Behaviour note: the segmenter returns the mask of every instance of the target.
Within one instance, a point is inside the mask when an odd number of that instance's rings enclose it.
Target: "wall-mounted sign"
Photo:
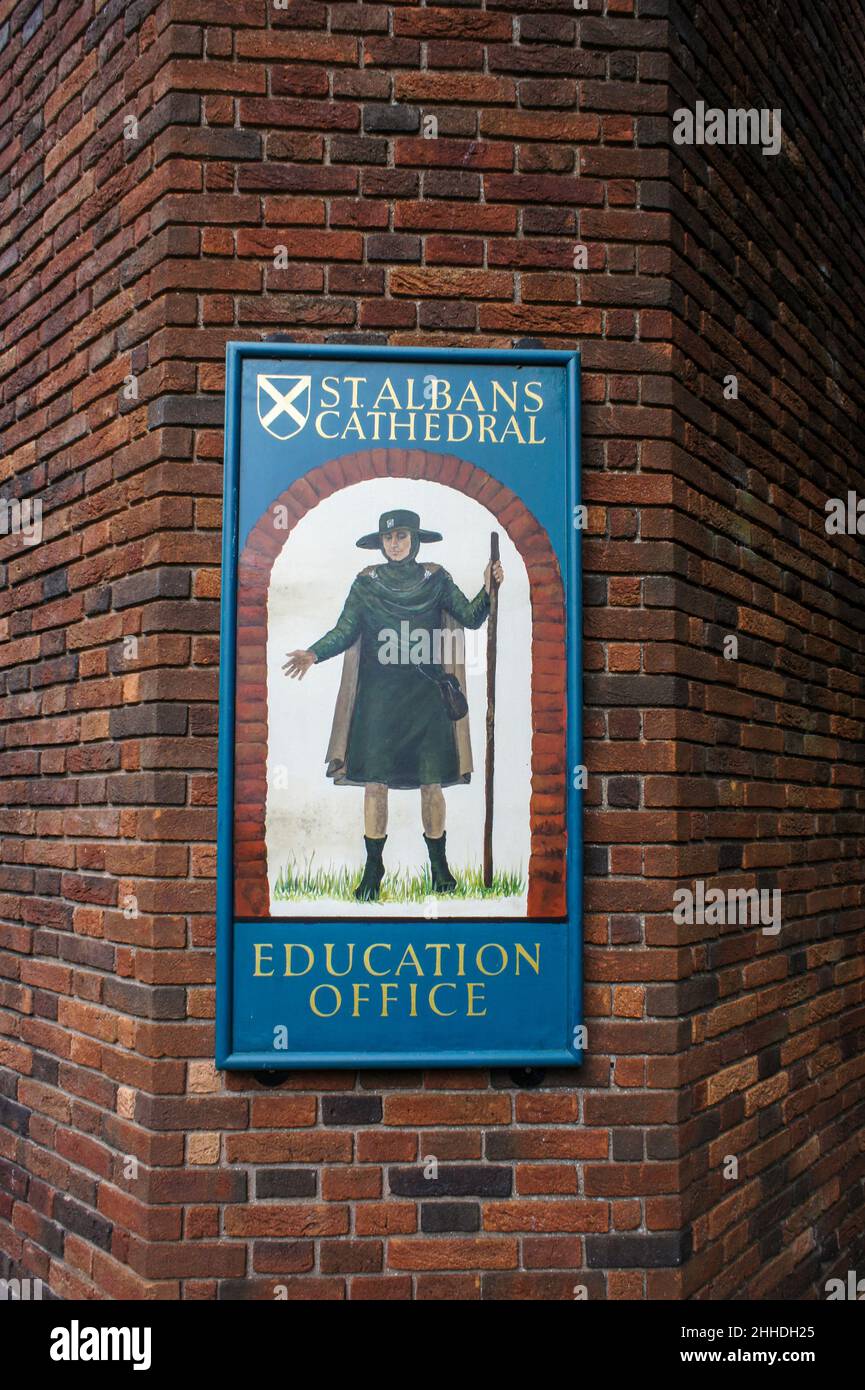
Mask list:
[[[228,345],[220,712],[218,912],[218,1064],[230,1068],[572,1064],[580,1061],[581,829],[581,700],[577,354],[559,352],[404,349],[237,343]]]

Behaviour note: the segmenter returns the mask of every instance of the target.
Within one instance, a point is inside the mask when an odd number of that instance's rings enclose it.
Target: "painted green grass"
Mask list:
[[[387,871],[381,886],[379,902],[385,903],[421,903],[433,896],[449,899],[482,899],[517,896],[526,891],[523,872],[495,871],[491,888],[484,887],[481,866],[451,867],[451,871],[457,882],[456,891],[446,894],[433,894],[430,868]],[[303,869],[294,864],[283,866],[274,885],[273,896],[277,901],[334,899],[355,902],[354,892],[361,875],[361,868],[315,866],[310,860]]]

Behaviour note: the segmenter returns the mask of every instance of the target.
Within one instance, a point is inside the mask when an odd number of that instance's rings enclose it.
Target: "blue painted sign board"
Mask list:
[[[227,349],[218,806],[217,1063],[230,1069],[575,1065],[581,1061],[582,770],[579,437],[579,356],[568,352],[431,349],[232,342]]]

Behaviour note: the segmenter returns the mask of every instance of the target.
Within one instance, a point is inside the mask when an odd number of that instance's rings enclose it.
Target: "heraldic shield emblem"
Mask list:
[[[218,817],[217,1066],[239,1070],[575,1066],[582,1057],[582,710],[580,531],[571,521],[579,497],[579,361],[575,352],[538,349],[449,349],[264,341],[227,345]]]
[[[299,433],[308,420],[310,407],[311,375],[275,375],[258,373],[257,378],[257,411],[259,420],[266,431],[279,440],[289,440]]]

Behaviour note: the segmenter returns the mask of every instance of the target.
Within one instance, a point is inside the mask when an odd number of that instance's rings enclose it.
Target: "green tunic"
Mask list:
[[[442,632],[449,627],[445,613],[463,627],[479,629],[489,612],[489,597],[485,588],[469,601],[444,569],[410,559],[371,566],[355,578],[336,626],[310,647],[319,662],[343,653],[359,641],[358,681],[348,736],[343,781],[351,785],[380,783],[399,790],[431,784],[450,785],[469,778],[460,774],[454,723],[448,718],[436,680],[441,677]]]

